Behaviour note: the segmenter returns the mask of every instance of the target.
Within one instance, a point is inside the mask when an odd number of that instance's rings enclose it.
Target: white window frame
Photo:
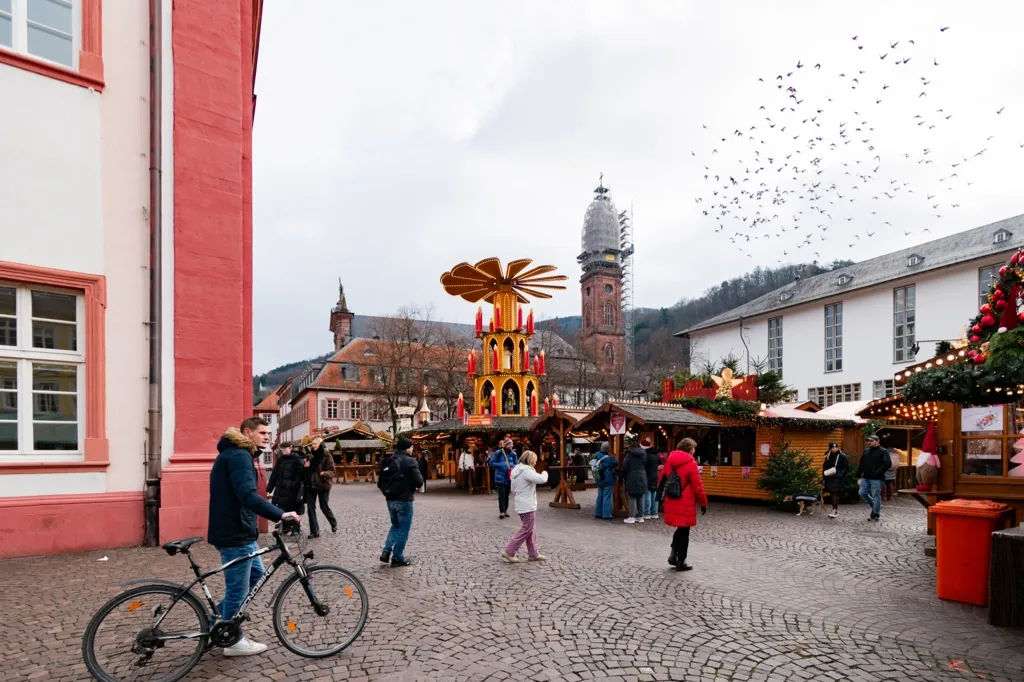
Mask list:
[[[1000,229],[994,234],[993,243],[997,244],[1002,243],[1009,241],[1012,235],[1009,231],[1004,229]]]
[[[0,362],[14,362],[16,366],[18,405],[17,417],[19,450],[6,450],[0,451],[0,462],[51,462],[80,461],[84,459],[86,413],[85,330],[85,304],[82,292],[40,285],[29,285],[0,279],[0,287],[15,289],[17,346],[0,346]],[[75,396],[77,417],[75,421],[55,421],[50,423],[75,424],[77,432],[77,448],[73,450],[36,450],[33,418],[38,392],[33,390],[32,370],[34,364],[43,365],[74,366],[76,370],[76,391],[59,394]],[[74,325],[77,351],[33,348],[32,319],[41,320],[46,318],[32,318],[32,291],[75,296],[75,323],[53,320],[62,324]],[[47,391],[40,395],[49,395],[54,392]]]
[[[340,402],[338,399],[328,398],[326,401],[326,419],[337,420],[339,419]]]
[[[768,370],[774,372],[781,378],[783,375],[783,315],[775,318],[771,318],[767,321],[768,327]]]
[[[825,373],[841,372],[843,368],[842,347],[843,328],[842,313],[843,306],[842,301],[828,304],[824,307],[825,329],[825,355],[824,359],[825,365]]]
[[[978,281],[979,285],[979,306],[988,303],[988,299],[991,288],[997,280],[1000,263],[994,265],[984,266],[979,269]],[[986,279],[986,272],[988,276]]]
[[[60,67],[74,71],[79,71],[79,54],[81,50],[81,0],[56,0],[56,4],[65,4],[71,6],[71,46],[72,64],[66,64],[54,61],[28,51],[28,6],[29,0],[11,0],[12,46],[0,45],[0,50],[17,53],[48,64],[54,64]],[[39,24],[39,28],[52,33],[59,33],[55,29]]]
[[[348,416],[349,420],[361,420],[362,416],[362,401],[356,400],[350,400],[348,403]]]
[[[902,287],[896,287],[893,291],[893,364],[902,364],[913,362],[916,356],[912,349],[916,339],[916,284],[909,284]],[[898,310],[898,296],[901,291],[903,295],[903,310]],[[913,296],[914,302],[912,307],[909,303],[911,292]],[[902,324],[903,333],[896,333]],[[900,315],[904,316],[901,324]]]
[[[856,383],[809,388],[807,395],[808,400],[817,404],[824,409],[838,402],[848,402],[861,400],[861,383]]]
[[[873,382],[873,399],[878,399],[890,397],[901,394],[902,390],[902,386],[896,386],[893,379],[886,379],[884,380],[878,380]]]

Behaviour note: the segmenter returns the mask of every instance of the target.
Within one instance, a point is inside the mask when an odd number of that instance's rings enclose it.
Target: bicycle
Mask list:
[[[100,682],[147,679],[156,682],[176,682],[189,673],[199,662],[205,652],[214,647],[229,647],[241,639],[241,624],[249,619],[247,608],[277,569],[287,562],[294,572],[280,584],[271,600],[275,635],[289,651],[306,658],[325,658],[341,652],[361,634],[368,616],[369,602],[365,588],[356,576],[344,568],[327,565],[307,565],[314,553],[298,546],[298,559],[289,549],[279,528],[274,529],[275,543],[203,573],[188,548],[204,539],[196,537],[165,543],[162,547],[171,557],[181,553],[188,558],[195,579],[189,584],[152,579],[134,580],[120,585],[138,585],[112,598],[92,617],[83,636],[83,657],[89,673]],[[238,563],[275,551],[280,552],[249,592],[235,616],[227,620],[223,620],[205,580]],[[357,595],[359,601],[354,630],[341,640],[319,630],[322,625],[331,626],[333,616],[346,616],[344,607],[353,606]],[[106,623],[110,616],[142,616],[142,622],[128,627],[126,636],[110,636],[117,628]],[[191,589],[199,584],[209,609]],[[107,658],[125,661],[125,667],[112,667]],[[167,661],[153,661],[156,653],[169,653]],[[326,597],[339,587],[336,598]]]

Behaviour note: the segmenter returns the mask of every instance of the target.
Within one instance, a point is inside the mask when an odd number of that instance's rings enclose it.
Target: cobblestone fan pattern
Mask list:
[[[546,505],[552,493],[542,492],[537,524],[545,563],[504,564],[498,554],[519,523],[516,518],[499,520],[494,496],[466,496],[437,483],[418,499],[408,553],[419,560],[413,568],[391,570],[377,562],[387,523],[384,502],[374,487],[356,484],[334,488],[331,502],[342,527],[312,542],[319,562],[341,564],[359,574],[371,595],[370,620],[361,638],[340,656],[313,662],[290,654],[274,638],[268,605],[282,571],[256,600],[247,632],[271,647],[264,656],[228,660],[218,653],[207,655],[187,680],[633,680],[728,681],[1024,680],[1024,634],[990,627],[982,610],[936,599],[934,562],[923,555],[925,513],[916,503],[904,499],[885,507],[881,524],[868,522],[866,508],[846,506],[838,522],[817,514],[800,518],[761,507],[715,502],[692,536],[690,559],[697,569],[679,575],[666,564],[671,531],[659,521],[634,526],[592,519],[594,492],[581,493],[581,511],[554,510]],[[0,561],[0,682],[37,679],[52,682],[87,679],[80,653],[81,634],[93,612],[118,590],[118,582],[148,576],[182,581],[188,575],[186,561],[149,548]],[[215,551],[201,544],[197,553],[204,567],[216,564]],[[215,580],[211,585],[218,596],[224,584]]]

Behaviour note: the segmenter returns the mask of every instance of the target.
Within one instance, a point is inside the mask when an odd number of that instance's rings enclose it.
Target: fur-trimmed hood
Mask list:
[[[233,447],[246,450],[253,455],[257,454],[258,448],[254,442],[246,436],[237,427],[231,427],[226,430],[219,441],[217,446],[218,452],[222,452],[227,449]]]

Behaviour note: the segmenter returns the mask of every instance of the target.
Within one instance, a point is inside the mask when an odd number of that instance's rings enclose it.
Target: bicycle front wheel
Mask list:
[[[361,634],[368,616],[369,600],[365,589],[357,577],[347,570],[336,566],[318,565],[307,568],[308,583],[304,585],[298,573],[293,574],[282,586],[274,606],[273,613],[275,631],[282,644],[293,653],[308,658],[323,658],[339,653],[350,645]],[[313,603],[321,605],[327,612],[319,616]]]
[[[83,637],[83,656],[86,667],[93,678],[102,682],[120,682],[126,680],[154,682],[175,682],[181,679],[198,663],[204,652],[209,630],[208,615],[201,602],[191,593],[171,585],[151,584],[133,588],[112,598],[91,619]]]

